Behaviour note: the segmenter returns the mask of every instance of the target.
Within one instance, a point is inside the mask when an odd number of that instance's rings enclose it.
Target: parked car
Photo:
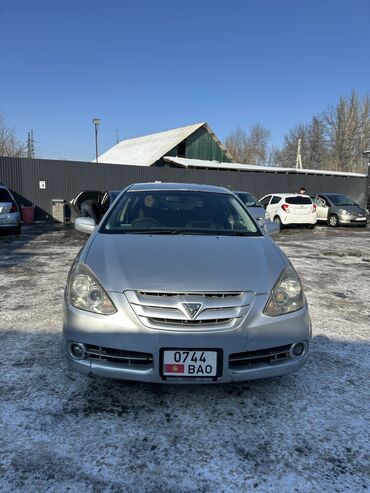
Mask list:
[[[104,192],[93,190],[86,190],[80,192],[75,198],[70,201],[70,204],[74,210],[77,217],[91,217],[98,223],[107,211],[118,195],[119,195],[120,191],[108,191]]]
[[[287,225],[304,225],[310,228],[313,228],[317,221],[316,210],[316,206],[308,195],[286,194],[276,193],[278,194],[273,194],[267,195],[260,199],[260,202],[265,209],[271,220],[279,223],[281,227]]]
[[[64,339],[69,368],[88,374],[130,380],[153,382],[229,382],[283,375],[299,369],[306,361],[311,333],[311,324],[307,304],[298,275],[285,255],[269,236],[265,235],[233,193],[226,189],[207,185],[144,183],[130,186],[122,192],[99,225],[90,218],[76,218],[75,229],[92,235],[75,260],[69,274],[65,294]]]
[[[369,216],[369,212],[365,209],[361,207],[351,199],[344,195],[333,193],[322,193],[315,195],[311,195],[312,200],[316,204],[317,220],[321,222],[325,222],[330,226],[335,227],[335,226],[352,224],[353,225],[366,226]]]
[[[271,221],[267,213],[261,204],[254,195],[248,192],[241,191],[237,191],[233,193],[235,193],[240,199],[244,204],[247,207],[248,211],[256,221],[258,221],[260,225],[263,225],[265,221]]]
[[[21,220],[20,211],[18,205],[11,192],[5,185],[0,184],[0,230],[18,234],[21,232]]]

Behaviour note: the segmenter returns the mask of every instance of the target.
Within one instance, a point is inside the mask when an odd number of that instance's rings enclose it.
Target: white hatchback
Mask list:
[[[259,201],[266,210],[267,213],[271,220],[278,222],[281,226],[293,224],[304,225],[313,228],[317,221],[316,206],[308,195],[288,194],[271,194],[263,197]]]

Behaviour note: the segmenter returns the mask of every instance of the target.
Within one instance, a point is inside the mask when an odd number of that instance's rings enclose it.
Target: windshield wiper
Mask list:
[[[149,229],[128,230],[125,232],[132,234],[148,234],[177,235],[187,234],[194,235],[202,235],[217,234],[219,233],[212,230],[204,230],[185,228],[160,228],[158,229],[154,228]]]
[[[255,236],[256,234],[256,233],[248,231],[233,231],[229,232],[225,232],[226,235],[237,236]]]
[[[146,229],[131,229],[124,231],[125,233],[132,234],[167,235],[201,235],[224,236],[254,236],[255,233],[247,231],[220,230],[197,229],[184,228],[150,228]]]

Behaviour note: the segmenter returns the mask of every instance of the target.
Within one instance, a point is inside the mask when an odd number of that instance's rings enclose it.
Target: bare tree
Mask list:
[[[313,169],[323,169],[345,171],[363,171],[363,164],[362,153],[370,144],[370,100],[368,95],[361,99],[355,91],[348,97],[341,97],[336,105],[330,107],[322,113],[314,116],[308,124],[301,123],[289,130],[285,136],[283,146],[275,155],[275,165],[290,167],[295,167],[298,139],[302,139],[302,146],[301,150],[303,167]]]
[[[258,123],[251,126],[248,132],[239,127],[226,138],[225,145],[233,157],[236,162],[258,165],[267,164],[269,155],[269,145],[271,136],[271,132]]]
[[[310,124],[306,128],[306,134],[305,139],[303,142],[303,153],[302,160],[306,168],[313,169],[321,169],[325,167],[325,162],[327,155],[327,144],[325,138],[326,131],[325,124],[321,115],[314,115],[311,120]]]
[[[4,115],[0,112],[0,156],[19,157],[24,157],[26,154],[26,148],[24,144],[17,137],[14,129],[7,126],[7,124]]]
[[[248,138],[246,132],[239,126],[237,129],[231,132],[225,141],[225,145],[235,161],[241,163],[246,163],[247,155],[246,148],[247,150],[247,140]]]
[[[305,156],[306,150],[305,145],[308,140],[308,132],[307,125],[300,123],[288,131],[284,138],[284,143],[280,151],[276,152],[276,165],[283,167],[296,167],[297,146],[300,138],[302,142],[302,150],[301,148],[303,165],[305,166]]]
[[[328,154],[328,164],[334,169],[345,171],[362,171],[362,151],[370,145],[370,100],[368,95],[361,99],[354,89],[349,97],[341,97],[336,105],[328,108],[324,115],[327,137],[330,144]]]
[[[271,137],[271,132],[267,129],[258,123],[250,127],[249,138],[248,137],[249,157],[249,163],[257,165],[262,165],[267,163],[268,153],[268,149]]]

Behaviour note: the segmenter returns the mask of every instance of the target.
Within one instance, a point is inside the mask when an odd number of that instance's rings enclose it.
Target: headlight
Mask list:
[[[77,263],[72,269],[67,282],[67,293],[68,299],[72,306],[84,310],[105,315],[109,315],[115,313],[117,310],[113,303],[106,292],[88,267],[85,265]]]
[[[263,312],[269,316],[277,316],[296,311],[303,307],[305,303],[305,299],[300,281],[297,274],[291,266],[288,266],[279,278],[272,290],[268,301]]]
[[[350,214],[350,212],[344,209],[339,209],[339,212],[343,214]]]

